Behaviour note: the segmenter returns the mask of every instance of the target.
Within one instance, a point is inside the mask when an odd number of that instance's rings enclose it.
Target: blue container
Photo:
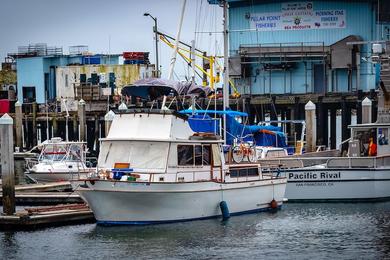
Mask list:
[[[113,179],[118,180],[120,180],[124,174],[123,172],[113,172]]]

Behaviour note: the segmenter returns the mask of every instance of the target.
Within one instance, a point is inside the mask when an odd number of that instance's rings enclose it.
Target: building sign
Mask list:
[[[346,28],[346,10],[319,10],[313,11],[313,2],[297,2],[295,3],[283,3],[280,12],[264,13],[251,13],[249,21],[251,29],[256,29],[259,31],[294,30],[321,29],[325,29]]]

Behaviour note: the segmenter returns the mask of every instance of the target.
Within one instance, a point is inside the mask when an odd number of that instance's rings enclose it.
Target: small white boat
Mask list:
[[[256,212],[282,207],[287,178],[263,175],[259,165],[227,165],[224,160],[222,145],[223,141],[214,135],[203,135],[192,131],[185,116],[167,111],[156,110],[152,111],[121,113],[116,114],[113,121],[107,138],[100,139],[101,143],[98,161],[97,174],[93,177],[71,181],[73,187],[88,204],[93,211],[98,224],[148,224],[184,221],[226,216],[227,211],[232,215]]]
[[[26,166],[27,172],[24,174],[29,178],[36,182],[48,182],[69,180],[75,178],[86,177],[91,172],[95,170],[86,166],[86,146],[85,142],[74,142],[64,141],[60,138],[53,138],[45,141],[40,145],[41,149],[41,152],[37,159],[26,158]]]

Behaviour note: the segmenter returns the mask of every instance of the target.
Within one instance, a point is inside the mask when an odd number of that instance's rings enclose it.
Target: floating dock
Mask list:
[[[50,207],[32,208],[27,208],[21,211],[16,212],[15,214],[10,216],[0,215],[0,230],[28,230],[46,227],[59,226],[86,223],[94,223],[95,219],[92,212],[86,204],[71,204],[69,205],[59,205]]]

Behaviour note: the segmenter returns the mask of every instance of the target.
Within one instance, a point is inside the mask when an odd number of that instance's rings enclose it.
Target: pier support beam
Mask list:
[[[348,125],[352,124],[351,123],[351,109],[349,108],[345,99],[343,99],[341,103],[342,121],[342,142],[350,138],[350,129],[348,129]],[[348,148],[348,143],[344,143],[342,147],[342,151],[340,152],[346,151]]]
[[[23,118],[22,105],[18,100],[15,104],[15,124],[16,142],[16,146],[19,147],[20,151],[22,151],[23,145],[23,140],[22,136],[23,132],[22,130]]]
[[[316,107],[314,103],[310,101],[305,105],[305,111],[306,131],[306,152],[314,152],[316,149]]]
[[[356,113],[357,121],[356,119],[357,124],[361,124],[362,122],[362,104],[363,94],[362,90],[358,90],[357,95],[358,96],[356,106]]]
[[[95,150],[98,154],[99,152],[100,148],[99,144],[100,146],[99,140],[100,124],[100,120],[99,116],[96,116],[95,121],[94,138],[95,136]]]
[[[270,106],[270,120],[273,121],[277,121],[278,119],[278,117],[276,107],[276,96],[273,96],[272,99]],[[271,123],[271,125],[275,126],[279,125],[276,123]]]
[[[323,102],[321,96],[318,101],[317,109],[318,113],[317,127],[318,131],[317,136],[318,141],[317,144],[319,145],[323,145],[328,146],[328,110],[326,106]]]
[[[2,183],[3,207],[3,213],[6,215],[13,215],[15,212],[15,183],[14,164],[13,149],[14,145],[13,140],[13,120],[8,114],[4,114],[0,119],[0,138],[1,146],[0,150],[1,168]]]
[[[337,135],[336,123],[337,109],[335,108],[331,108],[330,111],[330,148],[332,149],[336,149]]]
[[[36,146],[37,144],[37,104],[38,103],[34,102],[32,104],[32,147]]]
[[[78,127],[77,116],[75,115],[72,120],[73,122],[73,136],[72,140],[75,141],[79,140],[78,139]]]
[[[52,121],[53,132],[52,133],[52,137],[58,137],[58,126],[57,117],[55,116],[53,116]]]
[[[81,99],[78,104],[78,115],[80,128],[79,133],[79,141],[86,141],[86,130],[85,132],[86,118],[85,101],[82,99]]]
[[[371,123],[372,121],[372,101],[367,97],[362,101],[361,106],[362,104],[362,122],[360,122],[364,124],[368,123]]]

